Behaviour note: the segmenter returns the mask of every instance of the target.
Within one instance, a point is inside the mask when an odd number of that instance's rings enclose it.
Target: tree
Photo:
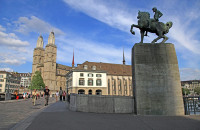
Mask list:
[[[43,79],[41,75],[41,72],[40,71],[36,71],[35,74],[32,79],[30,88],[28,88],[33,90],[34,89],[40,90],[45,88],[45,83],[44,85]]]
[[[194,91],[196,94],[200,95],[200,87],[196,87],[194,90]]]
[[[182,95],[186,95],[190,94],[190,93],[189,89],[185,88],[182,88]]]

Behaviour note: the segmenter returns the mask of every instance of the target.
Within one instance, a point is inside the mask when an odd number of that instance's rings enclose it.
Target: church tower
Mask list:
[[[55,39],[54,32],[51,32],[48,39],[48,43],[45,48],[44,61],[44,71],[43,75],[44,73],[43,79],[46,86],[48,86],[49,89],[54,91],[56,88],[56,60],[57,52],[57,48],[55,44]]]
[[[40,35],[38,38],[36,48],[34,49],[33,56],[32,72],[33,74],[37,71],[40,71],[42,74],[43,70],[44,58],[44,51],[43,44],[44,46],[43,37]]]

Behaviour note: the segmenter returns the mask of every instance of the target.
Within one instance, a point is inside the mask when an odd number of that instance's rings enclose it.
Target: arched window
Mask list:
[[[85,90],[81,89],[79,89],[78,92],[78,94],[85,94]]]
[[[89,90],[88,93],[90,95],[92,95],[92,90]]]
[[[102,90],[96,90],[96,95],[102,95]]]
[[[116,95],[116,81],[117,80],[113,79],[113,94]]]
[[[118,79],[118,85],[119,95],[122,95],[122,88],[121,83],[121,79]]]
[[[108,79],[108,95],[110,95],[110,79]]]
[[[127,81],[128,80],[124,79],[124,94],[127,95]]]

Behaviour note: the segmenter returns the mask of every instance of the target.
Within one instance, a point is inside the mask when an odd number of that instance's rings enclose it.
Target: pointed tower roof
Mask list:
[[[54,32],[52,31],[49,36],[48,40],[48,44],[52,44],[55,45],[55,39]]]
[[[74,49],[73,51],[73,56],[72,63],[72,67],[74,67]]]
[[[40,36],[38,38],[36,48],[43,48],[43,46],[44,44],[42,35],[40,33]]]
[[[124,66],[126,61],[125,60],[124,51],[124,47],[123,49],[123,64]]]

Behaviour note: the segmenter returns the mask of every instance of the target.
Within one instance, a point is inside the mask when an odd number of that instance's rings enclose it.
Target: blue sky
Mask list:
[[[122,64],[123,48],[124,48],[126,60],[127,64],[131,65],[131,50],[134,44],[140,41],[139,29],[135,29],[136,35],[133,36],[130,32],[130,24],[137,24],[137,16],[138,10],[150,12],[151,17],[153,17],[152,7],[157,7],[163,14],[159,21],[165,22],[172,21],[173,25],[168,34],[169,39],[167,42],[174,43],[178,59],[181,80],[187,80],[200,79],[200,28],[200,0],[116,0],[0,0],[0,69],[2,70],[22,72],[32,72],[32,62],[33,50],[36,46],[37,39],[40,34],[44,37],[44,47],[47,43],[49,34],[52,30],[55,32],[55,36],[57,48],[57,63],[65,65],[71,66],[73,54],[73,48],[75,55],[75,64],[80,64],[85,61],[98,62],[104,62]],[[149,33],[149,37],[145,37],[144,42],[151,42],[157,35]]]

